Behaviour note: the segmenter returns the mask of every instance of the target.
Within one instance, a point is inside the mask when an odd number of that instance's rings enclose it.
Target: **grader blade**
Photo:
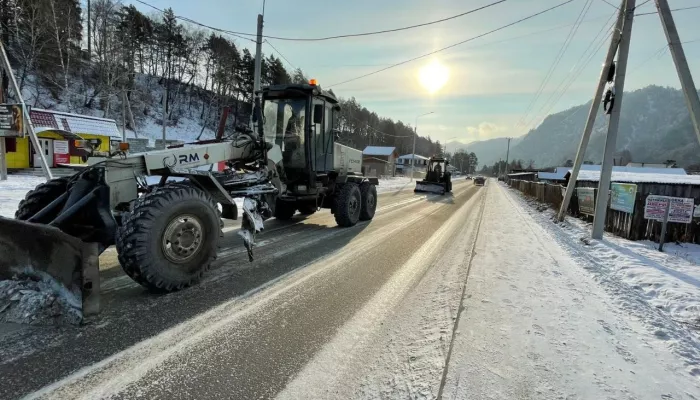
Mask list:
[[[420,193],[426,193],[445,194],[446,190],[445,189],[445,185],[441,183],[429,182],[424,181],[420,181],[416,183],[416,187],[413,192]]]
[[[5,313],[12,312],[12,308],[20,308],[27,312],[26,308],[30,305],[37,308],[36,313],[52,313],[59,318],[63,314],[70,314],[70,323],[80,323],[85,315],[97,313],[99,307],[98,288],[98,249],[96,244],[86,243],[54,227],[47,225],[0,217],[0,282],[5,281],[6,295]],[[60,305],[41,303],[47,299]],[[33,323],[35,316],[31,316],[29,321],[15,321]],[[52,310],[38,309],[45,306]],[[33,290],[26,290],[29,286]]]

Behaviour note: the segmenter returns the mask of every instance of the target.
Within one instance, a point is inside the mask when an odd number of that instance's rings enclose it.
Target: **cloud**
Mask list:
[[[468,126],[466,129],[470,141],[483,140],[491,139],[502,136],[508,131],[507,127],[490,122],[482,122],[477,126]]]

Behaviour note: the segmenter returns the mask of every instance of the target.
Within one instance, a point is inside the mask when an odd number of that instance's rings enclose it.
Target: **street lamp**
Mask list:
[[[411,162],[411,175],[410,179],[411,183],[413,181],[415,165],[415,158],[416,144],[417,130],[418,118],[424,116],[429,115],[435,113],[431,111],[427,113],[416,116],[416,122],[414,127],[413,148]]]

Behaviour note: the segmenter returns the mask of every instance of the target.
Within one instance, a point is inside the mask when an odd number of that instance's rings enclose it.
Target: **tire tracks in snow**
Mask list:
[[[449,370],[449,366],[454,347],[455,340],[461,316],[464,310],[464,300],[466,296],[467,285],[473,260],[476,254],[475,250],[482,221],[485,209],[485,202],[487,197],[487,193],[483,193],[482,195],[480,211],[475,234],[472,244],[471,244],[470,257],[468,264],[466,277],[463,283],[457,315],[454,322],[448,352],[446,356],[437,399],[442,399],[445,386]],[[491,184],[486,184],[487,192],[490,188]]]
[[[325,345],[278,395],[279,399],[312,398],[316,399],[337,398],[387,398],[379,394],[391,393],[390,398],[423,398],[434,389],[426,398],[433,398],[439,385],[444,364],[444,349],[448,340],[442,341],[441,330],[447,331],[457,310],[454,306],[458,304],[471,245],[457,242],[463,238],[476,237],[475,230],[482,213],[476,214],[480,204],[483,210],[485,191],[479,190],[470,201],[461,205],[443,225],[422,243],[413,254],[354,316],[339,329],[334,338]],[[412,354],[411,360],[406,359],[406,353]]]

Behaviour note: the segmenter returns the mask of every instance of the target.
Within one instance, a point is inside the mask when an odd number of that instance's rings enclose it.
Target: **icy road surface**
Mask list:
[[[250,264],[236,234],[237,224],[227,223],[225,239],[230,242],[203,283],[184,291],[163,296],[148,294],[121,273],[108,254],[102,256],[103,313],[84,327],[58,330],[25,327],[0,336],[0,398],[94,399],[105,398],[192,399],[262,399],[700,399],[700,385],[692,365],[697,342],[694,335],[659,337],[650,328],[649,320],[621,306],[618,294],[597,278],[587,260],[556,240],[516,194],[492,181],[482,188],[459,179],[451,196],[413,194],[412,186],[379,195],[379,210],[374,220],[348,229],[338,229],[327,210],[289,223],[270,221],[260,238],[256,261]],[[669,338],[683,343],[682,347],[668,345]],[[679,348],[689,351],[690,358],[679,355]],[[646,310],[643,298],[637,310]]]

